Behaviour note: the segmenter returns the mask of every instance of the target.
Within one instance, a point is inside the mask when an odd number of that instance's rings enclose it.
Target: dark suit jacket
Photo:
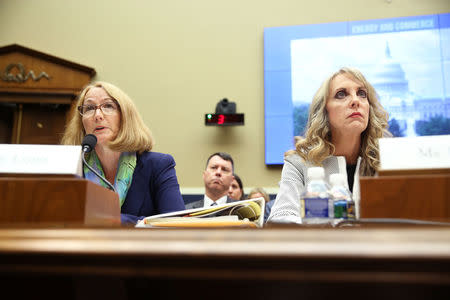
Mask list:
[[[204,199],[200,199],[202,200],[199,200],[186,204],[186,209],[203,208],[204,204]],[[237,201],[229,197],[227,197],[227,199],[226,203],[228,203],[232,202]]]
[[[275,199],[271,200],[269,202],[265,203],[265,207],[264,222],[266,222],[269,216],[273,205],[275,201]]]
[[[182,210],[185,210],[184,202],[180,193],[180,190],[176,175],[175,166],[175,162],[172,155],[155,152],[145,152],[137,156],[136,167],[134,171],[131,185],[129,189],[125,200],[121,208],[121,219],[122,223],[130,223],[135,224],[138,220],[148,216]]]

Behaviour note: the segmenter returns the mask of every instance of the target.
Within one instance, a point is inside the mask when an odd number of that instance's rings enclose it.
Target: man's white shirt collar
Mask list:
[[[215,201],[211,200],[205,193],[204,198],[204,207],[210,207],[214,202],[218,205],[226,204],[227,202],[227,195],[222,196],[222,197]]]

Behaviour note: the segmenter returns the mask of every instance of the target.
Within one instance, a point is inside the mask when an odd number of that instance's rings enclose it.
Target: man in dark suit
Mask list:
[[[235,201],[227,196],[229,188],[234,178],[233,174],[234,168],[234,163],[232,157],[228,153],[222,152],[216,152],[209,156],[206,165],[206,167],[203,173],[203,179],[205,187],[205,194],[203,199],[186,204],[186,209],[200,208],[223,204]]]

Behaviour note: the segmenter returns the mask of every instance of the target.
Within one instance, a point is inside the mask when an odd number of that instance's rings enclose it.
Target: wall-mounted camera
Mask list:
[[[223,126],[240,125],[244,125],[244,113],[236,113],[236,103],[229,101],[226,97],[217,103],[216,108],[214,113],[205,114],[205,125],[210,126]]]

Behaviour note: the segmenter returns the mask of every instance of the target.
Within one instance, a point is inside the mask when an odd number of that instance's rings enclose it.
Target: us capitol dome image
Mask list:
[[[401,130],[405,136],[416,136],[415,123],[418,120],[428,121],[432,117],[440,115],[447,118],[450,118],[450,100],[443,97],[424,98],[411,92],[409,86],[409,81],[401,64],[392,57],[389,45],[390,44],[386,43],[385,56],[383,60],[378,63],[373,72],[370,80],[377,92],[382,105],[389,113],[390,120],[396,120]]]

